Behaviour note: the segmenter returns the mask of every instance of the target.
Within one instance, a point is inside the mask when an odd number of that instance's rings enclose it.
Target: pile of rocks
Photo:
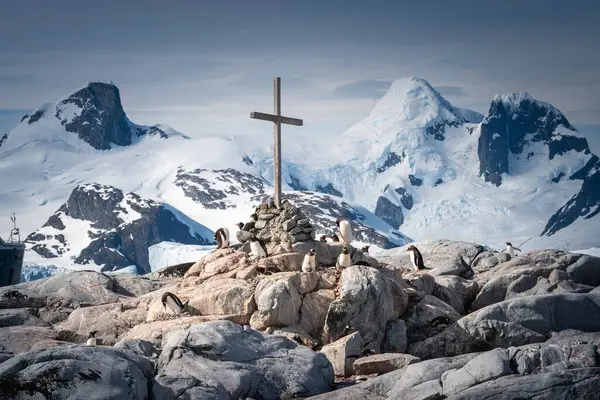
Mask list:
[[[282,201],[281,209],[279,209],[272,203],[263,203],[257,208],[256,213],[258,218],[254,226],[257,232],[256,234],[258,238],[264,240],[267,244],[278,245],[282,245],[288,247],[296,243],[314,240],[314,229],[309,220],[300,209],[296,207],[287,200]]]

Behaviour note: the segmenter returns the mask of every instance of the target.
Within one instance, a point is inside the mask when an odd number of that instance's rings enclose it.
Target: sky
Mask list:
[[[454,105],[486,113],[493,95],[508,92],[526,92],[559,108],[575,126],[600,127],[600,1],[568,0],[459,0],[455,1],[327,0],[203,0],[85,1],[0,0],[0,135],[18,123],[23,115],[44,103],[58,101],[94,80],[111,80],[119,87],[124,108],[131,121],[143,124],[165,123],[191,136],[272,133],[267,123],[249,119],[250,111],[272,112],[272,78],[282,77],[282,114],[304,120],[304,126],[283,128],[294,133],[338,134],[366,116],[394,79],[410,76],[423,77]]]

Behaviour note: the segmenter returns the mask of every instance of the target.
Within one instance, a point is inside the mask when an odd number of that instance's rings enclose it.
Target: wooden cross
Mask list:
[[[254,119],[269,121],[274,123],[274,200],[276,207],[280,208],[281,204],[281,186],[282,182],[281,173],[281,123],[297,126],[303,126],[303,120],[294,118],[286,117],[281,115],[281,78],[277,77],[273,79],[274,101],[274,114],[269,114],[257,112],[251,112],[250,117]]]

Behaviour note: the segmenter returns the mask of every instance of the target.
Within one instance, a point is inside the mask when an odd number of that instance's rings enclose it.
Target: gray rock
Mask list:
[[[126,349],[140,356],[150,358],[158,354],[157,350],[154,345],[154,344],[146,340],[135,339],[133,340],[122,340],[117,343],[112,347],[122,349]]]
[[[412,343],[424,340],[437,334],[453,323],[461,319],[461,315],[455,310],[447,304],[435,297],[430,295],[426,295],[414,305],[409,307],[404,317],[406,322],[408,343]]]
[[[292,219],[290,219],[285,221],[284,221],[282,225],[283,229],[289,232],[290,230],[296,226],[296,221]]]
[[[484,308],[461,319],[439,334],[423,341],[409,346],[409,353],[417,356],[423,359],[455,355],[475,351],[488,350],[492,348],[515,346],[543,342],[549,337],[550,333],[570,329],[574,329],[587,332],[600,331],[600,294],[588,293],[586,294],[565,294],[521,297],[501,302]]]
[[[362,350],[362,339],[359,332],[354,332],[322,347],[323,348],[319,351],[324,354],[331,363],[336,376],[349,377],[353,372],[353,363],[360,357]]]
[[[0,309],[0,328],[3,328],[11,326],[34,326],[49,327],[50,325],[45,321],[37,317],[38,313],[36,309],[30,308],[23,308],[21,309]]]
[[[386,331],[384,339],[382,346],[382,351],[392,353],[405,353],[407,348],[407,332],[406,323],[402,320],[392,320],[387,323],[386,327]]]
[[[352,365],[355,375],[385,374],[386,373],[403,368],[406,366],[420,361],[420,359],[411,355],[398,353],[383,353],[357,359]]]
[[[551,250],[543,250],[530,253],[526,256],[521,256],[497,266],[494,270],[476,277],[481,282],[485,282],[487,277],[491,277],[483,286],[472,305],[472,309],[478,309],[511,298],[535,295],[569,293],[585,293],[592,290],[594,286],[588,286],[587,281],[595,282],[595,276],[600,277],[600,273],[594,274],[595,269],[599,271],[597,263],[592,259],[582,255]]]
[[[159,358],[157,382],[169,391],[173,397],[182,399],[189,398],[223,399],[232,398],[279,399],[289,397],[300,397],[314,395],[328,391],[333,382],[333,369],[326,357],[294,342],[282,336],[273,336],[251,329],[245,330],[240,326],[228,321],[214,321],[193,325],[188,328],[167,333],[162,339],[162,352]]]
[[[125,350],[101,346],[89,347],[71,346],[38,350],[14,356],[0,364],[0,398],[29,398],[84,399],[95,400],[105,399],[124,400],[135,399],[144,400],[149,398],[153,377],[153,367],[150,361]]]
[[[508,375],[513,373],[509,365],[509,351],[504,349],[497,349],[482,354],[469,361],[466,365],[459,369],[450,370],[444,373],[441,378],[443,389],[443,394],[447,396],[483,382],[495,379],[505,375]]]
[[[330,304],[325,323],[324,333],[329,340],[334,341],[345,335],[348,328],[356,329],[362,336],[365,347],[379,352],[381,347],[387,323],[394,316],[394,302],[387,281],[379,271],[371,267],[353,266],[343,270],[340,280],[340,293],[337,300]]]
[[[470,277],[473,273],[471,265],[478,255],[484,251],[484,247],[477,244],[459,241],[439,240],[434,241],[416,242],[410,244],[416,246],[423,256],[425,266],[434,270],[427,272],[431,275],[457,275],[465,277]],[[376,255],[377,260],[382,263],[392,264],[409,269],[412,269],[410,262],[409,255],[405,250],[406,246],[403,247],[386,250]]]

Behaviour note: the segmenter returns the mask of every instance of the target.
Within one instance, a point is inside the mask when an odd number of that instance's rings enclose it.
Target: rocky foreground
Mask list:
[[[402,247],[385,251],[374,258],[352,248],[352,260],[359,264],[341,271],[333,266],[341,246],[317,242],[297,242],[289,248],[281,247],[266,259],[254,260],[243,248],[218,250],[194,264],[177,265],[145,276],[113,275],[83,271],[0,288],[0,399],[290,399],[598,399],[600,388],[600,258],[551,250],[534,251],[514,258],[471,243],[446,241],[416,242],[427,266],[434,269],[419,274],[410,271],[408,255]],[[177,315],[163,308],[160,297],[167,290],[190,302],[185,314]],[[303,254],[314,245],[320,267],[313,273],[300,273]],[[85,346],[89,331],[98,331],[99,346]]]

